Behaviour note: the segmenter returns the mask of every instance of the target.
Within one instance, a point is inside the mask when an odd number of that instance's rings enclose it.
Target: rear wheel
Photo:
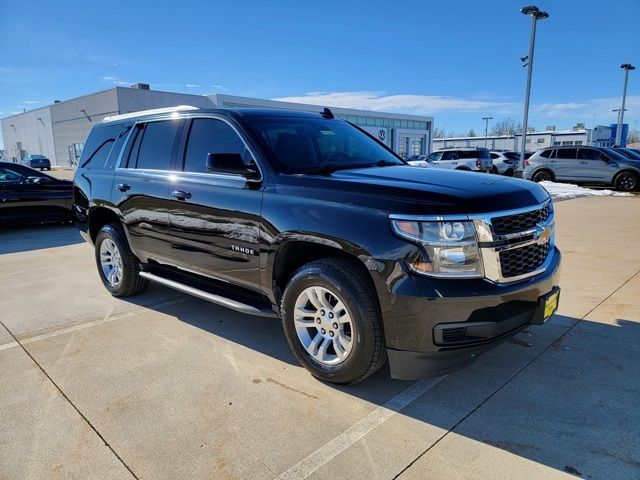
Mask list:
[[[504,176],[513,177],[514,173],[514,170],[512,168],[508,168],[504,173]]]
[[[295,356],[310,373],[320,379],[337,384],[357,383],[375,372],[384,364],[386,357],[382,324],[376,297],[372,287],[358,267],[350,262],[337,259],[325,259],[306,264],[296,271],[285,289],[281,304],[281,317],[286,338]]]
[[[540,170],[533,175],[532,180],[535,182],[549,181],[553,181],[553,177],[551,173],[547,170]]]
[[[123,231],[119,224],[107,224],[100,229],[95,242],[95,257],[100,277],[104,285],[114,297],[124,297],[134,295],[143,291],[147,288],[149,281],[139,276],[140,269],[138,261],[130,249]]]
[[[491,173],[496,174],[500,173],[499,172],[496,166],[493,166],[491,172]]]
[[[637,175],[632,172],[628,171],[623,171],[616,175],[613,181],[615,188],[619,190],[628,192],[633,191],[637,188],[638,184],[638,179]]]

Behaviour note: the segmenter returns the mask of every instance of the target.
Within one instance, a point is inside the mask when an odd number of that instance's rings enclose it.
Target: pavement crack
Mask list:
[[[0,319],[0,325],[6,329],[13,339],[33,362],[60,393],[63,397],[72,407],[103,442],[118,460],[136,480],[139,480],[138,477],[124,461],[98,430],[70,399],[61,388],[44,369],[34,357],[7,327]]]

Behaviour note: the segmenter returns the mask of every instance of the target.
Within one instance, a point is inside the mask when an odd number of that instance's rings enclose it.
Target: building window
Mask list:
[[[543,144],[544,142],[544,138],[538,138],[537,141],[538,144]]]
[[[575,143],[572,141],[563,141],[561,145],[564,146],[572,145]]]
[[[574,144],[577,145],[582,145],[583,143],[583,141],[575,141]]]
[[[554,141],[553,144],[555,146],[557,146],[561,144],[561,142],[559,141]]]

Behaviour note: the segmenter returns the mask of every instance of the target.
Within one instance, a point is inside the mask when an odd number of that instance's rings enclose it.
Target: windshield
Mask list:
[[[610,148],[602,148],[602,150],[606,152],[612,159],[617,160],[627,161],[629,159],[614,149]]]
[[[405,163],[370,137],[347,122],[335,119],[294,117],[249,117],[247,120],[271,151],[278,164],[278,169],[286,173],[306,173],[322,170],[328,171],[371,166],[401,165]]]

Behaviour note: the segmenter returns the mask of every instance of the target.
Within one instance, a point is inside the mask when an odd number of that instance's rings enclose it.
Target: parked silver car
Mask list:
[[[463,148],[448,148],[439,150],[432,153],[427,157],[426,162],[435,167],[458,170],[491,172],[493,165],[490,155],[489,150],[484,148],[476,148],[467,147]]]
[[[524,178],[538,182],[543,181],[550,181],[567,182],[579,184],[595,184],[613,186],[618,190],[633,191],[640,185],[640,161],[628,158],[611,148],[591,147],[552,147],[539,150],[525,161]]]

